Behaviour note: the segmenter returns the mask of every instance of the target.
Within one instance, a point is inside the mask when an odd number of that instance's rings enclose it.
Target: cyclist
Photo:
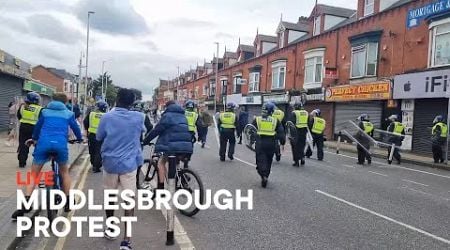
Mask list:
[[[165,166],[168,161],[168,154],[186,154],[188,155],[193,153],[192,135],[189,131],[187,120],[185,116],[185,112],[181,106],[172,101],[168,101],[165,106],[165,110],[161,117],[160,121],[148,135],[144,140],[143,144],[148,145],[152,140],[158,136],[158,139],[155,146],[155,152],[163,154],[158,163],[158,182],[157,189],[164,189],[164,182],[166,173]]]
[[[143,164],[142,150],[140,140],[142,135],[145,131],[144,122],[144,117],[141,113],[130,110],[135,100],[135,93],[130,89],[123,88],[118,91],[115,109],[103,115],[97,131],[96,138],[99,141],[103,141],[101,149],[101,153],[103,164],[103,183],[104,189],[111,189],[116,190],[121,186],[123,190],[127,190],[136,191],[136,175],[138,167]],[[123,241],[121,242],[120,249],[128,250],[132,249],[130,241],[132,239],[125,233]],[[106,228],[105,233],[105,237],[109,239],[115,239],[109,235],[115,231],[111,228]],[[125,216],[133,216],[134,209],[124,210]],[[107,218],[114,216],[114,210],[105,210]]]
[[[92,166],[92,171],[95,173],[101,172],[100,167],[101,169],[102,164],[100,152],[101,146],[101,142],[96,140],[96,135],[99,123],[102,116],[107,112],[108,106],[107,102],[101,101],[96,102],[96,110],[89,113],[84,119],[83,124],[87,131],[88,137],[88,144],[90,157],[90,161]]]
[[[285,145],[285,137],[284,130],[279,120],[272,116],[275,108],[275,104],[268,102],[263,105],[262,110],[262,115],[255,118],[252,123],[257,129],[257,134],[255,147],[256,155],[256,168],[258,173],[261,177],[261,184],[264,189],[267,185],[268,178],[270,174],[273,157],[275,153],[277,140],[280,140],[281,145]]]
[[[225,156],[227,143],[229,143],[228,152],[228,156],[231,161],[235,158],[233,157],[234,153],[236,140],[235,134],[236,128],[239,124],[238,120],[235,113],[236,105],[232,101],[226,105],[225,112],[220,112],[217,126],[220,133],[220,144],[219,151],[220,161],[225,161]]]
[[[56,153],[56,157],[55,161],[59,164],[60,175],[63,180],[62,188],[65,194],[68,195],[71,185],[71,178],[69,174],[68,164],[68,149],[67,145],[68,141],[68,128],[70,127],[76,136],[78,142],[82,142],[82,136],[81,131],[75,119],[74,113],[68,110],[65,105],[67,101],[67,96],[63,93],[55,93],[52,100],[43,111],[33,131],[32,140],[27,141],[27,145],[36,144],[33,156],[33,164],[31,168],[31,172],[32,176],[38,176],[43,166],[49,159],[49,153]],[[26,187],[25,197],[28,200],[35,187],[35,183],[31,184]],[[23,208],[14,212],[11,218],[15,219],[19,216],[21,216],[30,211]],[[65,212],[69,212],[68,201],[65,205]]]
[[[40,100],[40,96],[35,92],[28,92],[25,98],[25,104],[21,105],[17,113],[17,117],[20,123],[19,132],[19,137],[18,154],[19,168],[25,168],[29,152],[29,147],[25,145],[26,141],[32,138],[33,130],[40,116],[42,108],[39,104]]]

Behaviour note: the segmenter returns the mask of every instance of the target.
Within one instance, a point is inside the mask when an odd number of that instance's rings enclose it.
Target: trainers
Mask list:
[[[276,160],[278,163],[281,159],[281,155],[276,155]]]
[[[299,167],[299,165],[298,161],[297,161],[293,163],[292,166],[297,167]]]
[[[11,217],[13,221],[16,221],[17,219],[17,217],[21,217],[24,216],[26,211],[25,211],[21,209],[20,209],[18,210],[17,210],[13,213]]]
[[[117,238],[116,236],[112,236],[109,234],[112,234],[116,231],[113,229],[108,227],[108,228],[105,229],[104,233],[104,237],[109,240],[116,240]]]
[[[267,177],[262,177],[261,186],[264,188],[266,188],[268,180]]]
[[[305,160],[303,159],[302,158],[301,163],[302,166],[305,165]]]
[[[121,242],[120,246],[120,250],[132,250],[131,243],[129,241],[125,241],[125,240]]]
[[[223,162],[225,161],[225,157],[220,157],[220,161]]]
[[[205,146],[205,142],[202,142],[201,148],[204,148]]]
[[[234,159],[233,155],[229,155],[228,157],[230,160],[234,160]]]

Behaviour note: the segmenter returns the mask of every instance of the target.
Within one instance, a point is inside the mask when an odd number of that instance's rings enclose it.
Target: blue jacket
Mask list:
[[[191,154],[193,151],[192,136],[189,131],[184,109],[180,106],[176,104],[171,104],[162,115],[160,121],[148,135],[144,140],[144,144],[150,143],[155,137],[159,136],[155,146],[155,152],[164,153],[177,153],[175,154],[182,153]]]
[[[244,111],[241,111],[239,114],[239,119],[238,117],[239,123],[239,125],[242,130],[249,122],[248,120],[249,116],[248,112]]]
[[[51,101],[46,108],[42,110],[38,121],[34,128],[32,138],[35,140],[56,140],[62,143],[67,143],[68,137],[68,129],[70,125],[70,127],[76,136],[78,140],[82,140],[82,136],[80,128],[75,119],[73,112],[69,111],[63,103],[58,101]]]

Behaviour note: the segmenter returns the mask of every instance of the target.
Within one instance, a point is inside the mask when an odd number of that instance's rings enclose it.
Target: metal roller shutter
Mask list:
[[[261,115],[261,106],[259,105],[247,105],[246,107],[247,109],[248,114],[249,112],[249,122],[252,122],[254,116],[258,116]]]
[[[15,96],[21,96],[22,90],[23,80],[15,77],[4,74],[0,74],[0,130],[7,130],[9,123],[9,113],[8,104],[13,101]]]
[[[335,117],[334,130],[336,135],[342,129],[349,120],[355,121],[360,114],[369,114],[370,120],[374,125],[376,129],[381,127],[382,113],[382,102],[378,101],[373,101],[371,102],[363,102],[341,103],[336,103]]]
[[[414,118],[413,129],[413,143],[412,147],[413,152],[426,155],[431,157],[431,133],[432,123],[436,115],[444,115],[446,118],[447,112],[447,99],[416,99],[415,102]]]
[[[325,134],[328,139],[333,138],[333,103],[325,103],[321,102],[323,103],[307,103],[305,106],[305,111],[306,109],[309,113],[315,109],[320,109],[322,117],[326,120],[327,124],[325,131]]]

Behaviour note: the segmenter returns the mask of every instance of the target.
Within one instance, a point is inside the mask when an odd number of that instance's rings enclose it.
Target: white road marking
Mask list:
[[[450,240],[444,238],[433,234],[426,231],[407,224],[394,219],[371,210],[360,206],[354,203],[345,200],[335,196],[327,193],[320,190],[315,190],[316,192],[341,202],[348,205],[366,212],[381,218],[399,225],[411,230],[422,234],[444,243],[450,245]]]
[[[397,168],[409,171],[417,172],[419,173],[431,175],[445,178],[450,179],[450,176],[446,175],[442,175],[425,171],[404,167],[394,165],[390,165],[386,163],[376,161],[372,161],[372,163],[376,163],[382,165],[394,168]],[[325,151],[327,150],[323,151],[326,153],[333,154],[335,155],[353,159],[357,159],[358,158],[350,156],[343,154],[336,154],[335,152]]]
[[[190,250],[195,249],[195,248],[187,233],[176,216],[174,214],[174,235],[175,239],[181,250]],[[167,220],[167,211],[163,205],[161,211],[161,212],[166,220]]]
[[[210,146],[206,145],[205,144],[205,148],[210,149]],[[196,144],[201,145],[203,144],[199,142],[195,142],[197,143]]]
[[[371,173],[382,176],[387,177],[389,176],[384,174],[383,174],[373,171],[369,171],[367,172]]]
[[[234,159],[235,159],[250,166],[255,167],[256,167],[256,165],[248,162],[237,157],[234,157]]]
[[[437,197],[437,198],[442,199],[446,201],[450,201],[450,199],[448,198],[443,197],[429,193],[419,190],[414,189],[406,186],[404,186],[400,188],[402,188],[407,189],[414,192],[420,193],[425,195]]]
[[[340,164],[343,166],[349,168],[354,168],[356,167],[351,165],[345,164]]]
[[[428,187],[429,185],[417,182],[407,179],[402,179],[402,181],[403,181],[419,185]]]

